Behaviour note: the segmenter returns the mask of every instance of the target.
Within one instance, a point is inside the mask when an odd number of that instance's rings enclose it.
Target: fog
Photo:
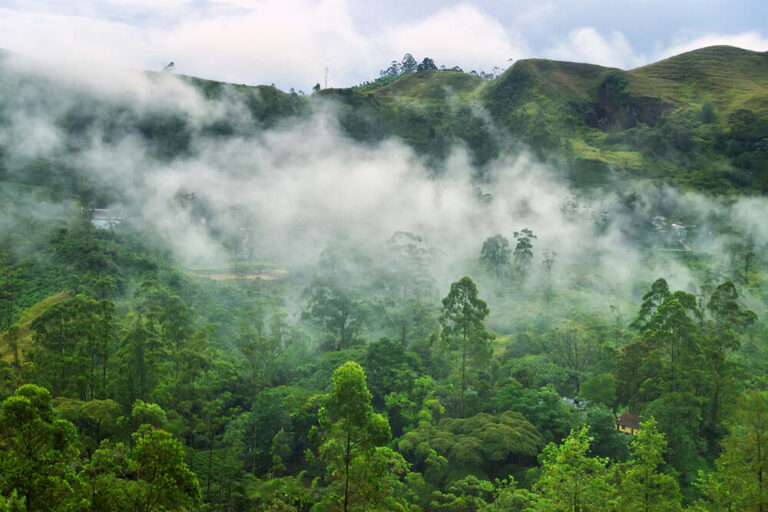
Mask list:
[[[699,257],[708,269],[736,279],[728,247],[743,236],[753,235],[759,248],[768,240],[768,202],[763,198],[715,198],[651,184],[610,181],[600,188],[573,190],[559,165],[539,163],[525,151],[505,155],[489,164],[482,183],[472,182],[476,173],[465,150],[457,144],[437,175],[411,147],[394,138],[371,144],[357,143],[342,130],[334,103],[308,97],[309,115],[289,117],[268,128],[252,117],[233,87],[214,99],[206,99],[199,89],[173,74],[147,74],[135,71],[58,68],[7,56],[0,67],[0,94],[5,102],[0,113],[0,141],[10,181],[24,180],[31,160],[53,161],[109,192],[109,204],[93,203],[81,206],[122,212],[126,222],[160,235],[182,266],[205,264],[231,267],[233,255],[225,240],[234,238],[244,255],[289,272],[313,266],[326,248],[349,249],[377,258],[386,240],[399,230],[421,235],[428,246],[436,249],[431,270],[441,291],[467,272],[478,276],[491,304],[508,305],[499,295],[512,294],[522,285],[494,282],[479,264],[480,249],[485,238],[500,233],[512,241],[514,232],[529,227],[535,233],[533,272],[528,288],[539,286],[544,250],[557,253],[552,278],[566,300],[595,301],[594,310],[607,314],[608,303],[631,309],[652,280],[665,276],[673,287],[697,292],[704,275],[694,275],[682,258]],[[183,115],[191,137],[188,151],[173,158],[159,157],[156,149],[134,131],[105,132],[104,126],[118,117],[154,115]],[[0,226],[11,221],[12,208],[64,212],[71,199],[37,201],[17,195],[13,207],[7,201],[0,215]],[[96,118],[74,139],[61,120],[75,111]],[[235,128],[229,136],[207,137],[201,128],[223,120]],[[686,225],[683,245],[673,231],[672,224]],[[652,225],[654,217],[664,217],[661,227]]]

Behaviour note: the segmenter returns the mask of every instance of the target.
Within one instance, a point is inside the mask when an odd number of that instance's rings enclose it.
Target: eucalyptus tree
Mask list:
[[[522,285],[527,279],[532,265],[533,257],[533,247],[532,240],[537,239],[537,236],[533,234],[532,230],[526,228],[513,233],[516,243],[513,253],[513,264],[516,277]]]
[[[399,454],[384,446],[390,440],[390,430],[387,418],[373,411],[371,404],[371,395],[367,388],[365,373],[360,365],[350,361],[337,368],[332,377],[333,386],[330,392],[324,399],[319,414],[319,430],[314,431],[321,439],[320,456],[326,462],[331,482],[322,504],[330,510],[356,511],[371,510],[397,510],[393,490],[398,484],[398,476],[406,471],[405,461]]]
[[[467,388],[466,370],[469,361],[484,361],[490,358],[493,335],[485,328],[484,321],[490,312],[485,301],[479,298],[475,284],[470,277],[466,276],[451,285],[449,293],[442,301],[443,308],[440,318],[441,329],[440,340],[447,350],[458,356],[461,382],[460,403],[460,415],[464,417],[465,407],[465,395]]]
[[[550,444],[543,450],[541,476],[534,487],[540,496],[532,510],[539,512],[567,511],[572,512],[600,512],[613,509],[616,498],[616,490],[608,478],[607,459],[589,456],[590,441],[587,428],[577,431],[573,431],[560,445]]]
[[[641,423],[641,428],[633,438],[630,444],[630,459],[626,465],[619,485],[620,509],[629,512],[676,512],[682,510],[680,489],[676,478],[672,475],[663,471],[666,465],[664,455],[667,448],[667,442],[663,434],[658,431],[656,421],[652,418]]]

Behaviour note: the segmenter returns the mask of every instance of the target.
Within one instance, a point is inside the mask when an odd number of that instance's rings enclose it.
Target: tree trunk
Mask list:
[[[347,438],[346,442],[345,465],[345,473],[344,496],[343,511],[348,512],[349,491],[349,469],[351,456],[350,452],[351,436],[351,418],[352,417],[348,416],[347,423]]]
[[[466,359],[466,355],[467,333],[465,328],[464,333],[462,347],[462,356],[461,377],[462,381],[461,385],[460,404],[460,415],[463,419],[465,416],[465,398],[466,382],[465,373]]]
[[[209,440],[208,463],[207,466],[206,491],[207,498],[210,503],[210,495],[211,473],[212,463],[213,441],[213,432],[211,432],[211,437]]]
[[[759,491],[758,489],[759,497],[759,511],[764,512],[763,491],[763,460],[762,455],[761,436],[759,430],[757,433],[757,453],[758,473]]]

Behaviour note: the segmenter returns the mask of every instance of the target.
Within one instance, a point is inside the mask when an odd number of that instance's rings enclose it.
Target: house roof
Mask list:
[[[619,417],[617,421],[617,425],[623,426],[625,427],[638,429],[641,428],[640,423],[640,418],[634,415],[628,413],[624,413]]]

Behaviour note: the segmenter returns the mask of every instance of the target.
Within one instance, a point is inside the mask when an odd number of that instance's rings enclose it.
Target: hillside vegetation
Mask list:
[[[430,129],[412,142],[428,154],[438,154],[444,141],[462,140],[473,150],[479,163],[486,161],[482,155],[495,154],[518,139],[526,143],[543,159],[562,157],[570,166],[570,175],[578,185],[605,183],[609,171],[616,171],[620,177],[657,180],[717,192],[733,189],[750,189],[761,192],[766,190],[766,136],[768,132],[768,54],[725,46],[700,49],[629,71],[586,64],[535,59],[520,60],[491,82],[473,75],[451,71],[427,71],[407,74],[391,84],[365,93],[383,104],[378,113],[385,119],[414,116]],[[481,113],[467,109],[471,107],[487,113],[510,140],[500,140],[489,131],[476,128]],[[465,131],[458,128],[468,123],[476,129]]]
[[[19,512],[365,512],[768,511],[768,375],[768,244],[766,184],[766,55],[716,46],[629,71],[572,63],[525,59],[492,80],[422,62],[420,71],[388,75],[354,88],[318,90],[308,95],[161,73],[61,71],[12,55],[0,56],[0,511]]]

